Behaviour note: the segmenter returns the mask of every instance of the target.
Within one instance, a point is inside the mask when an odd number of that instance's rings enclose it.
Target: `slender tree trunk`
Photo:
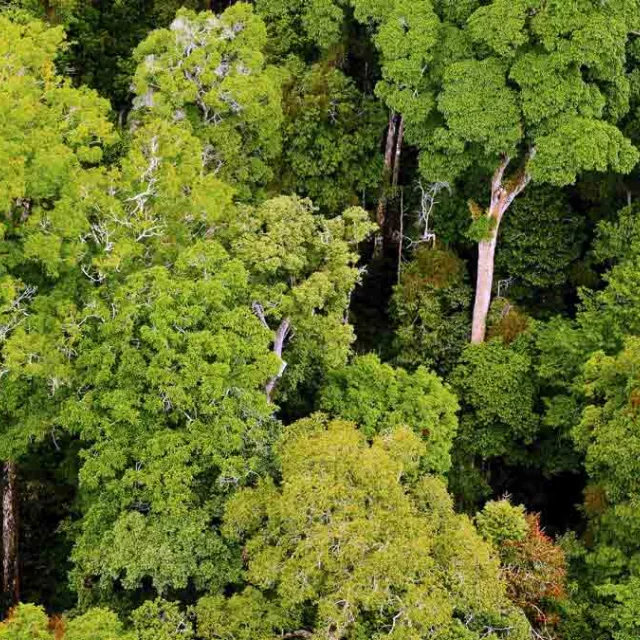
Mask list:
[[[390,114],[388,128],[384,160],[383,183],[383,190],[378,203],[377,214],[376,218],[382,232],[384,228],[386,219],[386,207],[387,201],[386,192],[388,188],[389,181],[394,172],[394,159],[396,147],[397,115],[393,110]]]
[[[481,343],[484,341],[486,333],[486,321],[491,301],[491,296],[494,272],[495,251],[497,243],[497,229],[490,239],[480,241],[478,248],[478,268],[473,317],[471,342],[475,344]]]
[[[511,159],[504,156],[492,179],[491,190],[491,203],[486,215],[493,223],[490,237],[480,241],[478,248],[478,261],[477,278],[472,325],[471,340],[472,344],[479,344],[485,340],[487,318],[490,307],[494,273],[495,254],[499,228],[502,218],[515,198],[523,191],[530,181],[527,164],[536,152],[533,148],[528,155],[522,172],[504,184],[504,175]]]
[[[400,164],[404,135],[405,122],[403,117],[401,116],[399,122],[395,150],[395,155],[393,167],[393,173],[392,186],[393,188],[397,187],[399,180]]]
[[[16,604],[20,597],[18,538],[18,501],[17,466],[15,462],[8,461],[3,464],[3,499],[2,503],[3,513],[2,551],[3,555],[3,591],[10,605]]]
[[[268,402],[271,403],[273,398],[273,393],[287,366],[287,362],[282,357],[284,347],[292,332],[291,320],[286,316],[281,322],[274,336],[272,350],[278,357],[281,361],[281,365],[277,374],[272,377],[267,383],[265,387],[265,391]],[[262,324],[267,330],[272,331],[266,319],[262,305],[255,301],[252,305],[252,309]]]
[[[55,8],[49,0],[43,0],[43,7],[47,21],[48,23],[53,25],[57,23],[57,17],[56,13]]]
[[[280,358],[281,364],[280,368],[277,374],[270,379],[265,388],[266,394],[270,404],[273,400],[273,393],[287,366],[287,362],[282,357],[283,349],[291,329],[291,323],[289,318],[284,318],[278,328],[274,337],[273,352]]]
[[[400,164],[404,134],[404,118],[391,110],[390,114],[385,148],[382,190],[378,204],[376,217],[380,230],[376,237],[375,253],[379,256],[385,253],[386,248],[395,241],[398,226],[396,218],[390,219],[388,215],[389,190],[397,188],[401,163]]]

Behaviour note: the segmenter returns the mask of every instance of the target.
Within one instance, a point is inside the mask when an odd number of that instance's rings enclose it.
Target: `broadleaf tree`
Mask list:
[[[217,597],[201,599],[196,610],[200,636],[211,639],[229,634],[239,638],[306,637],[321,636],[337,640],[356,637],[381,638],[391,635],[412,640],[429,635],[435,638],[529,638],[530,627],[519,610],[509,605],[492,548],[482,540],[468,519],[455,513],[442,480],[417,474],[426,446],[416,434],[403,426],[375,438],[372,444],[350,423],[316,415],[291,426],[279,446],[283,483],[278,487],[268,480],[235,495],[225,513],[225,532],[245,546],[247,588],[228,599]],[[246,611],[255,612],[247,620]]]
[[[477,280],[471,340],[476,343],[484,340],[492,291],[495,253],[500,222],[514,200],[532,180],[560,186],[573,183],[582,171],[614,171],[627,174],[638,161],[638,152],[615,124],[628,111],[629,81],[625,66],[625,46],[635,18],[626,3],[603,3],[587,0],[569,4],[536,0],[494,0],[488,4],[466,3],[461,14],[452,10],[447,3],[355,0],[356,16],[376,26],[376,41],[382,56],[383,78],[376,91],[390,106],[404,115],[407,140],[421,149],[421,171],[427,180],[452,183],[473,166],[483,166],[491,177],[487,181],[488,207],[471,201],[473,234],[478,242]],[[513,163],[517,168],[508,174]]]
[[[83,296],[73,255],[66,255],[60,268],[52,270],[34,264],[34,254],[45,255],[61,250],[63,243],[59,234],[52,230],[54,216],[51,212],[94,173],[93,165],[100,163],[105,149],[115,142],[117,137],[109,118],[109,104],[87,88],[75,88],[55,71],[55,56],[64,45],[64,35],[61,28],[48,28],[45,24],[22,15],[13,22],[0,14],[0,209],[3,213],[0,229],[0,363],[3,379],[0,389],[0,412],[2,416],[3,503],[3,587],[9,602],[15,602],[19,595],[18,507],[19,503],[17,462],[34,440],[40,440],[54,432],[57,392],[70,375],[69,360],[65,351],[71,342],[62,330],[66,309]],[[32,239],[39,231],[51,229],[47,239],[36,247]],[[74,219],[59,220],[68,230],[74,227]]]

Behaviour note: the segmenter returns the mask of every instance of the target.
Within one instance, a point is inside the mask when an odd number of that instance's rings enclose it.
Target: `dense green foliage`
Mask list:
[[[9,640],[579,640],[634,640],[640,636],[640,224],[638,169],[640,129],[640,3],[636,0],[185,0],[0,0],[0,487],[2,510],[0,637]]]

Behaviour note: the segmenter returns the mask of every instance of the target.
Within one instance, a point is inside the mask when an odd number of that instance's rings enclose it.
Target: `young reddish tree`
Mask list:
[[[476,523],[480,533],[494,544],[499,554],[503,576],[507,584],[507,593],[512,602],[525,612],[531,624],[535,638],[541,640],[554,640],[558,638],[557,629],[559,622],[559,605],[566,597],[566,586],[567,563],[564,552],[541,528],[539,514],[526,514],[523,506],[512,506],[507,499],[489,502],[477,516]]]

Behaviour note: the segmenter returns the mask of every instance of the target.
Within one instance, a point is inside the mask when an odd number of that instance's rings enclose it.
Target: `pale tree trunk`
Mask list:
[[[471,342],[476,345],[485,341],[487,318],[490,306],[493,282],[495,257],[499,227],[505,213],[513,201],[524,189],[531,180],[527,164],[536,152],[533,148],[526,158],[524,168],[519,176],[512,178],[505,187],[504,175],[511,159],[504,156],[492,179],[491,190],[491,202],[486,215],[492,222],[491,236],[479,242],[477,278],[471,336]]]
[[[266,386],[266,393],[268,402],[272,404],[273,398],[273,393],[287,366],[287,362],[282,357],[283,349],[290,332],[291,324],[289,318],[282,319],[282,321],[276,332],[273,345],[273,352],[280,358],[281,364],[278,373],[270,379]]]
[[[3,522],[2,540],[3,564],[3,590],[6,598],[10,605],[16,604],[19,600],[20,594],[19,571],[18,528],[18,501],[17,466],[15,462],[8,461],[3,464],[3,499],[2,504],[3,512],[2,516]]]
[[[275,389],[287,366],[287,362],[283,358],[283,350],[286,343],[291,334],[292,328],[290,319],[286,316],[281,322],[275,333],[273,341],[272,350],[278,357],[281,363],[278,373],[269,379],[265,387],[265,392],[269,403],[272,403]],[[252,305],[252,309],[264,327],[270,331],[272,331],[267,321],[262,305],[255,301]]]
[[[473,317],[471,342],[475,344],[483,342],[485,338],[486,330],[486,321],[491,301],[491,297],[494,269],[495,250],[497,243],[497,229],[490,239],[480,241],[478,248],[478,268]]]

